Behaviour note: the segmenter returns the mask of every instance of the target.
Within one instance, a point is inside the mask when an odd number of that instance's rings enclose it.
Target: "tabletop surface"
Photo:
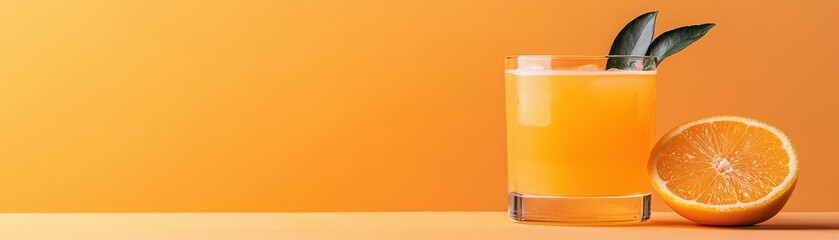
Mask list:
[[[349,213],[20,213],[0,214],[0,239],[255,239],[646,239],[839,239],[839,212],[785,212],[764,223],[749,227],[727,228],[697,226],[673,213],[665,212],[654,212],[650,222],[628,226],[565,226],[513,223],[507,217],[505,212],[353,212]]]

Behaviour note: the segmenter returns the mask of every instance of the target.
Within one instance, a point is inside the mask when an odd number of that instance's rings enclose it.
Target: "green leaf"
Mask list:
[[[641,56],[645,54],[653,39],[657,11],[656,11],[643,14],[637,17],[627,24],[619,33],[614,40],[610,50],[609,55],[632,55]],[[617,68],[622,69],[626,67],[628,63],[628,59],[622,58],[610,58],[607,62],[606,68]]]
[[[660,64],[665,58],[674,54],[682,50],[705,35],[716,24],[710,23],[705,24],[695,25],[677,28],[666,32],[657,37],[652,43],[649,50],[646,55],[652,56],[656,57],[656,65]]]

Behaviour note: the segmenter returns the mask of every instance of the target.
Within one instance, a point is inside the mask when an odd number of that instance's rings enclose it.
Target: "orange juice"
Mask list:
[[[506,71],[505,83],[506,89],[509,192],[527,195],[573,197],[621,196],[650,194],[645,163],[654,144],[656,80],[655,71],[555,70],[540,70],[536,71],[514,69]]]

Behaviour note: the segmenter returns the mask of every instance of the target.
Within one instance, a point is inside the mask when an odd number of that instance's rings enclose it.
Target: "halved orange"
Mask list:
[[[681,125],[663,136],[653,149],[648,166],[653,188],[673,210],[685,218],[703,225],[730,226],[752,225],[769,219],[778,213],[789,198],[797,181],[798,173],[798,159],[790,140],[786,135],[774,127],[753,119],[733,116],[720,116],[701,119]]]

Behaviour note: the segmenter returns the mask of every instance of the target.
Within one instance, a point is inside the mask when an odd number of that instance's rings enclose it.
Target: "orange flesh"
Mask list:
[[[660,155],[655,167],[659,176],[666,184],[667,189],[677,196],[702,203],[718,205],[751,202],[770,194],[772,188],[781,184],[790,171],[788,164],[791,158],[782,146],[782,141],[769,130],[733,121],[719,121],[695,125],[688,128],[665,143],[658,150]]]

